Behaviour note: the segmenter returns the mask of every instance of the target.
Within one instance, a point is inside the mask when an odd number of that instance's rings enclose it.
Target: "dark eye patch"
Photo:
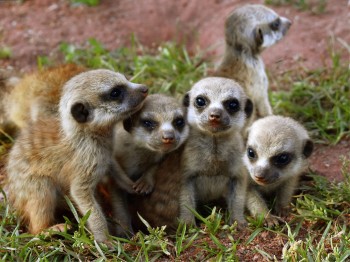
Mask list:
[[[151,131],[156,128],[157,124],[158,123],[154,121],[149,119],[141,119],[141,125],[147,130]]]
[[[233,98],[228,100],[223,103],[226,110],[231,114],[239,111],[240,109],[240,104],[238,100],[239,99]]]
[[[279,30],[281,23],[281,22],[280,18],[277,18],[277,19],[270,23],[270,26],[271,30],[275,31]]]
[[[248,158],[252,161],[252,160],[256,160],[257,156],[256,152],[255,151],[255,150],[250,147],[248,147],[247,150],[247,154]]]
[[[196,96],[195,102],[195,106],[198,108],[202,108],[206,106],[207,104],[207,100],[202,96],[198,96],[197,98]]]
[[[293,155],[290,153],[284,152],[272,157],[271,160],[274,166],[281,168],[286,166],[292,161]]]
[[[177,117],[173,122],[173,124],[176,128],[180,129],[184,127],[185,125],[185,121],[183,117]]]
[[[106,92],[101,95],[102,100],[107,101],[119,101],[123,100],[126,88],[128,88],[124,85],[117,85],[115,86]]]

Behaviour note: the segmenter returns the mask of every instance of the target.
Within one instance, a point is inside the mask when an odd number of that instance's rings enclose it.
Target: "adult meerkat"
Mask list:
[[[3,116],[6,120],[11,122],[17,129],[21,129],[27,126],[30,121],[35,121],[41,117],[49,117],[58,115],[58,107],[61,95],[62,87],[69,79],[78,74],[87,70],[83,67],[73,64],[66,64],[59,66],[38,71],[26,75],[22,78],[17,80],[16,83],[9,86],[6,97],[2,97],[1,101],[3,109]]]
[[[247,206],[252,215],[256,216],[260,214],[265,215],[269,225],[276,224],[278,221],[269,215],[269,210],[264,198],[269,197],[275,197],[274,212],[276,215],[283,216],[287,214],[289,205],[300,175],[304,171],[307,166],[307,160],[313,152],[313,143],[304,127],[296,121],[288,117],[274,115],[259,119],[249,128],[248,138],[245,153],[243,159],[251,178],[251,182],[249,188],[247,196]]]
[[[127,81],[125,77],[121,74],[102,69],[89,71],[78,75],[69,80],[64,86],[59,105],[59,118],[48,118],[44,120],[39,120],[22,129],[10,153],[7,167],[9,199],[14,207],[29,225],[29,231],[35,234],[55,224],[55,211],[59,206],[58,201],[62,200],[62,195],[66,194],[70,196],[82,214],[91,211],[88,221],[88,225],[97,241],[107,241],[108,232],[106,219],[95,197],[95,189],[98,182],[106,175],[114,176],[116,181],[123,189],[132,191],[132,182],[123,172],[112,156],[113,138],[113,128],[115,124],[140,109],[147,94],[147,87]],[[118,208],[123,204],[117,189],[115,189],[112,197],[113,207]],[[126,209],[113,210],[121,220],[126,218]],[[123,225],[130,221],[119,221]]]
[[[227,77],[236,80],[244,89],[249,98],[251,99],[254,105],[254,113],[251,120],[257,117],[263,117],[272,114],[272,109],[268,97],[268,80],[261,55],[263,50],[281,40],[288,30],[291,25],[291,21],[284,17],[281,17],[272,10],[262,5],[246,5],[236,9],[227,17],[225,25],[225,40],[226,44],[224,56],[214,74],[216,76]]]
[[[122,126],[121,124],[117,125],[115,134],[116,134],[114,145],[115,145],[114,155],[123,169],[135,182],[134,187],[135,193],[147,194],[151,192],[154,186],[154,174],[157,168],[157,163],[159,163],[166,154],[177,149],[188,138],[189,128],[186,122],[186,112],[184,108],[175,98],[159,94],[154,94],[147,97],[141,110],[124,121]]]
[[[248,178],[243,165],[242,158],[244,147],[241,132],[247,116],[251,115],[252,103],[247,98],[241,86],[233,80],[219,77],[210,77],[201,80],[194,85],[184,98],[184,105],[188,107],[188,112],[187,116],[190,127],[190,134],[185,146],[181,161],[183,180],[182,191],[180,197],[180,219],[189,225],[195,223],[195,218],[190,209],[196,209],[197,202],[207,202],[223,196],[226,200],[228,210],[230,214],[229,224],[236,220],[240,226],[246,225],[246,221],[244,217],[245,197]]]

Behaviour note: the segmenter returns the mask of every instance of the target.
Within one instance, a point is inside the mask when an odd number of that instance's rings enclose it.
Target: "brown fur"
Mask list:
[[[72,77],[82,72],[86,71],[86,69],[75,64],[66,64],[59,66],[41,70],[25,75],[16,85],[12,87],[6,99],[3,101],[5,109],[4,115],[8,121],[12,121],[13,125],[20,129],[26,126],[30,119],[34,121],[40,117],[58,116],[58,105],[60,98],[63,85]]]
[[[132,181],[124,174],[119,166],[112,157],[112,148],[113,128],[117,121],[123,120],[129,115],[139,110],[147,93],[146,87],[128,82],[123,75],[107,70],[92,70],[78,75],[69,80],[64,86],[59,108],[59,118],[51,117],[30,122],[27,128],[22,129],[10,153],[7,167],[8,177],[7,187],[9,192],[9,198],[13,206],[29,225],[29,232],[36,234],[55,223],[55,212],[60,205],[63,195],[68,194],[82,214],[91,211],[88,221],[88,225],[97,241],[106,241],[108,236],[107,221],[95,196],[95,189],[98,183],[106,176],[112,177],[119,186],[127,190],[131,190]],[[115,188],[112,192],[113,213],[121,226],[120,233],[125,229],[130,230],[127,212],[119,190]]]

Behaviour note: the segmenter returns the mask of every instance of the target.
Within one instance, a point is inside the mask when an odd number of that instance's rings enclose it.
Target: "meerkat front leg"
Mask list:
[[[289,208],[290,202],[292,198],[293,193],[298,182],[298,178],[296,177],[295,177],[280,186],[276,193],[276,201],[275,205],[274,210],[277,215],[282,217],[286,216],[289,212]]]
[[[269,101],[267,93],[266,96],[262,97],[262,99],[258,101],[258,102],[254,104],[257,108],[257,114],[258,118],[261,118],[270,115],[274,114],[273,113],[272,108]]]
[[[229,214],[230,212],[230,216],[229,223],[231,224],[235,221],[237,221],[239,228],[243,228],[245,227],[247,223],[244,216],[244,212],[247,187],[247,179],[245,175],[244,176],[236,178],[231,178],[228,184],[228,192],[226,198]]]
[[[134,234],[131,223],[131,219],[130,215],[128,211],[127,202],[125,194],[118,187],[118,186],[113,179],[109,179],[108,183],[106,184],[105,185],[107,189],[110,194],[111,199],[112,211],[113,219],[117,224],[116,228],[111,232],[113,232],[118,236],[125,236],[132,235]]]
[[[183,183],[180,194],[180,220],[189,225],[195,225],[195,219],[194,215],[190,209],[195,210],[196,208],[195,194],[194,183],[195,183],[194,178],[187,178]]]
[[[135,182],[135,183],[133,187],[136,192],[140,194],[147,194],[151,193],[154,187],[154,175],[158,167],[159,166],[154,166],[150,168]]]
[[[107,222],[105,217],[102,211],[100,206],[96,200],[94,195],[96,188],[96,183],[88,183],[84,180],[78,179],[72,182],[71,187],[71,195],[74,201],[82,214],[85,215],[89,210],[91,211],[90,215],[88,219],[88,225],[93,234],[96,241],[99,242],[108,242],[107,235],[108,237],[108,231]]]
[[[264,224],[269,227],[277,226],[279,224],[279,220],[274,216],[270,214],[270,210],[269,210],[265,201],[255,188],[250,188],[247,193],[247,198],[246,202],[247,204],[247,208],[252,216],[254,217],[258,217],[259,215],[263,215],[264,217],[265,222]]]
[[[134,183],[125,172],[122,168],[117,161],[112,160],[112,169],[115,174],[111,175],[111,176],[120,187],[127,192],[133,194],[131,193],[135,193],[135,190],[133,189]]]

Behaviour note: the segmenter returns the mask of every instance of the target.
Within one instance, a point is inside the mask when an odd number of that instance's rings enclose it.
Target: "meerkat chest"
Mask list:
[[[235,166],[238,166],[238,160],[237,153],[234,145],[230,146],[231,142],[229,139],[218,139],[209,138],[205,139],[194,139],[187,144],[184,155],[186,157],[185,162],[187,169],[191,170],[191,173],[197,176],[234,176]]]
[[[196,177],[194,182],[196,195],[197,200],[204,201],[208,201],[220,198],[220,197],[225,196],[226,193],[228,188],[230,178],[226,176],[219,175],[217,176],[200,176]]]
[[[248,63],[247,69],[248,71],[247,78],[247,82],[248,94],[253,97],[256,96],[258,90],[262,90],[262,91],[266,92],[268,87],[268,79],[265,71],[265,67],[263,62],[261,59],[257,59]]]

